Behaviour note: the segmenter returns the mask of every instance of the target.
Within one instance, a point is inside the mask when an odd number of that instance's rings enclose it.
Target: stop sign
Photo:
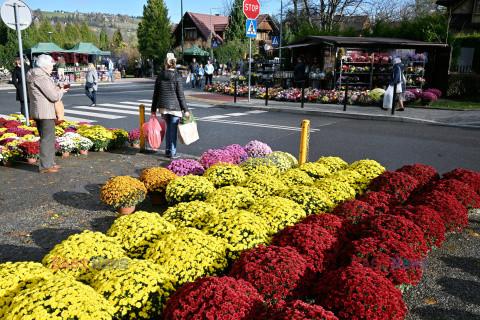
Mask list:
[[[248,19],[255,19],[258,17],[260,10],[260,5],[258,1],[259,0],[244,0],[243,3],[243,11],[245,15]]]

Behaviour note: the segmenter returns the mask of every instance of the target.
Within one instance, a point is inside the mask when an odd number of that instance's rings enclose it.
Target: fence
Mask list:
[[[472,65],[457,65],[456,70],[456,72],[461,73],[471,73],[472,71]]]

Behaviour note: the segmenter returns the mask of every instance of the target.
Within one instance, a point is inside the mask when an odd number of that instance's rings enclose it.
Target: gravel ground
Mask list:
[[[136,149],[127,148],[111,152],[93,152],[86,156],[71,156],[67,158],[57,158],[57,163],[63,167],[60,172],[52,174],[39,174],[37,166],[26,164],[17,164],[13,167],[0,167],[0,263],[8,261],[41,261],[44,255],[69,236],[87,229],[105,233],[113,223],[117,212],[100,201],[100,188],[111,177],[119,175],[130,175],[137,178],[144,169],[156,166],[165,166],[170,162],[158,153],[137,153]],[[470,216],[470,224],[464,232],[448,234],[442,248],[434,249],[428,257],[428,264],[418,285],[406,291],[403,296],[409,311],[406,319],[445,320],[457,319],[461,320],[480,319],[480,210]],[[165,206],[152,206],[148,200],[137,206],[137,210],[164,212]]]

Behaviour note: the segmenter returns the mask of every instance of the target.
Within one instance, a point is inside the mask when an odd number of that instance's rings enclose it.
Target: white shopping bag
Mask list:
[[[179,142],[183,144],[188,145],[198,140],[199,138],[196,122],[189,122],[189,123],[183,124],[179,124],[178,127],[178,138]]]
[[[387,89],[384,96],[383,101],[383,108],[386,109],[392,109],[393,99],[393,86],[390,85]]]
[[[191,79],[191,75],[189,73],[186,78],[186,83],[190,83]]]

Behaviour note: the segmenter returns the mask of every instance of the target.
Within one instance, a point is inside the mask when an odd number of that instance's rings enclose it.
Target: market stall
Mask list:
[[[283,47],[293,50],[292,57],[303,56],[309,72],[309,86],[312,86],[314,79],[318,79],[320,74],[325,76],[319,86],[326,88],[341,88],[348,79],[349,86],[359,89],[371,89],[388,85],[389,75],[394,57],[400,57],[404,66],[405,75],[408,88],[414,88],[433,87],[445,90],[451,55],[451,48],[448,44],[425,42],[404,39],[386,38],[343,37],[322,36],[309,36]],[[314,58],[318,60],[318,65],[314,67]]]

